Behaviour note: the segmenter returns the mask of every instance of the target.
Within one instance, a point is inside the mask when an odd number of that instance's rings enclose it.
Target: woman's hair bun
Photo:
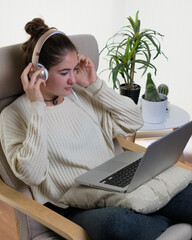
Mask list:
[[[43,35],[41,34],[43,33],[49,30],[49,29],[48,25],[46,25],[43,19],[39,18],[34,18],[32,21],[28,22],[25,26],[25,31],[29,34],[34,38],[39,37],[39,35]]]
[[[25,30],[30,36],[30,37],[24,44],[23,42],[22,48],[24,52],[27,64],[31,61],[31,59],[34,47],[37,41],[44,33],[50,29],[45,23],[43,19],[39,18],[35,18],[29,22],[25,25]]]

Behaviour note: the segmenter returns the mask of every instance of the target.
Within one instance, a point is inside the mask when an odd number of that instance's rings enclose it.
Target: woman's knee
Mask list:
[[[131,210],[118,208],[113,208],[115,209],[111,209],[108,219],[105,225],[103,225],[103,233],[105,237],[102,239],[108,239],[115,240],[119,239],[123,240],[128,238],[129,236],[129,240],[136,240],[134,239],[141,240],[150,240],[155,239],[159,236],[171,225],[170,221],[166,218],[162,216],[158,215],[159,216],[151,215],[145,215],[137,213]]]
[[[78,216],[78,223],[87,231],[89,235],[92,240],[125,240],[129,239],[130,240],[136,240],[134,239],[141,240],[153,240],[157,238],[161,233],[167,229],[170,225],[166,218],[161,216],[149,216],[136,213],[134,211],[126,209],[115,207],[105,208],[99,209],[89,210],[82,213]]]

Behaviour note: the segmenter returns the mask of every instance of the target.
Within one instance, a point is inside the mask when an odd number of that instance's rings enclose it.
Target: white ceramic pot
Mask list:
[[[142,95],[142,102],[141,106],[142,110],[142,114],[144,122],[151,123],[159,123],[163,122],[165,117],[167,105],[168,99],[167,101],[167,96],[163,94],[160,94],[162,101],[160,102],[153,102],[145,100]]]

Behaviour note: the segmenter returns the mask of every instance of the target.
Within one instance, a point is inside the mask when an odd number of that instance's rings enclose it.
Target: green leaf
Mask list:
[[[133,19],[129,16],[129,18],[128,19],[134,31],[135,32],[136,32],[135,23]]]
[[[140,29],[140,20],[138,19],[139,11],[136,12],[135,23],[135,29],[136,31],[134,32],[139,33]]]
[[[105,46],[100,53],[105,53],[106,55],[105,60],[109,61],[109,65],[110,75],[113,79],[114,87],[117,87],[117,85],[122,79],[128,84],[134,80],[134,75],[137,71],[141,71],[143,77],[146,72],[148,68],[152,69],[156,75],[157,70],[155,66],[151,62],[161,54],[166,57],[164,53],[162,52],[160,43],[159,38],[165,37],[163,35],[154,30],[146,29],[140,30],[141,23],[139,19],[139,11],[137,11],[135,16],[135,20],[130,16],[126,19],[128,19],[128,25],[123,26],[119,31],[109,38]]]

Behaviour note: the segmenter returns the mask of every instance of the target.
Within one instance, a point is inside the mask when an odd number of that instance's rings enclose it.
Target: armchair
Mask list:
[[[86,240],[90,239],[86,232],[79,226],[42,205],[39,203],[33,200],[33,196],[28,186],[15,177],[7,162],[1,146],[0,147],[0,200],[4,201],[15,209],[20,237],[21,240],[46,240],[61,239],[53,232],[55,232],[67,239]],[[1,88],[0,97],[0,111],[23,93],[22,85],[20,80],[20,76],[25,66],[20,43],[16,45],[0,48],[0,84]],[[98,65],[99,53],[96,39],[90,35],[75,35],[70,37],[77,47],[78,51],[89,57],[93,60],[97,70]],[[159,240],[174,239],[187,240],[192,238],[192,230],[191,225],[185,224],[178,224],[171,227],[157,239]],[[121,149],[119,142],[123,148],[134,151],[144,151],[146,149],[129,141],[121,136],[118,136],[116,140],[116,145],[119,152]],[[182,167],[190,167],[182,163],[177,163]],[[176,237],[180,235],[180,239]]]

